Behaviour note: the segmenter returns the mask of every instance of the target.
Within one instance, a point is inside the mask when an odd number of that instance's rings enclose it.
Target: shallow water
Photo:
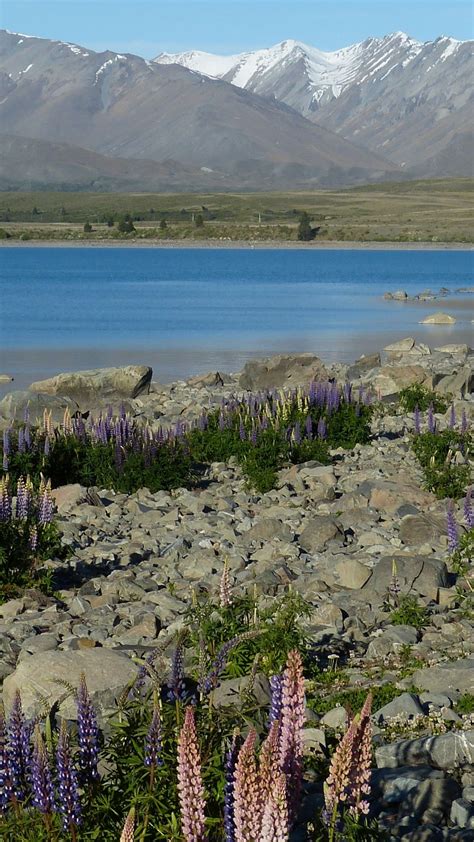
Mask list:
[[[409,334],[433,346],[461,341],[473,344],[474,296],[456,294],[456,289],[472,285],[472,254],[466,251],[441,251],[301,250],[83,248],[14,248],[1,251],[0,371],[15,376],[15,389],[60,371],[139,362],[153,365],[155,378],[164,382],[209,370],[238,371],[249,357],[278,352],[312,351],[326,360],[348,361]],[[430,287],[435,292],[446,286],[451,294],[437,302],[405,303],[383,301],[383,292],[402,288],[412,295]],[[418,325],[419,320],[439,308],[457,317],[457,325],[439,327]]]

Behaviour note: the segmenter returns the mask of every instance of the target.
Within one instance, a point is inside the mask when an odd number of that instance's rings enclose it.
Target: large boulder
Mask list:
[[[53,422],[58,423],[63,420],[65,410],[68,409],[71,415],[78,411],[79,407],[76,401],[68,397],[24,390],[9,392],[0,402],[0,416],[5,419],[22,421],[27,408],[32,422],[42,419],[45,409],[50,412]]]
[[[399,536],[402,542],[409,546],[419,546],[423,544],[428,543],[439,545],[441,537],[446,535],[446,516],[430,514],[422,514],[410,515],[404,516],[401,522]]]
[[[108,368],[59,374],[46,380],[34,382],[29,387],[31,391],[46,393],[52,395],[65,395],[77,401],[81,407],[108,399],[135,398],[142,393],[149,390],[152,376],[152,369],[147,366],[132,365],[127,367],[117,368]]]
[[[101,721],[113,713],[116,700],[137,675],[137,668],[128,657],[111,650],[103,648],[92,648],[78,651],[53,651],[39,652],[22,660],[14,672],[5,679],[3,686],[3,699],[7,713],[11,708],[16,691],[20,690],[24,712],[28,719],[38,715],[44,711],[43,700],[50,707],[54,704],[60,702],[59,712],[66,718],[73,720],[78,718],[74,699],[67,689],[67,685],[77,688],[84,672],[88,689]]]
[[[324,365],[318,357],[309,353],[304,353],[293,355],[279,355],[259,360],[252,360],[247,362],[240,376],[239,385],[243,389],[251,391],[256,390],[300,386],[308,386],[313,380],[328,380],[328,374]]]
[[[399,393],[402,389],[416,384],[420,384],[431,389],[433,384],[431,373],[426,369],[420,365],[412,365],[387,365],[381,368],[371,382],[371,385],[383,396]]]
[[[434,384],[435,382],[435,390],[441,394],[465,397],[474,391],[474,370],[472,366],[468,365],[461,366],[458,370],[446,375],[435,375]]]
[[[466,658],[461,660],[444,662],[436,666],[421,669],[415,672],[412,677],[414,685],[419,688],[434,693],[445,693],[449,696],[451,690],[462,695],[467,693],[474,694],[474,658]]]
[[[380,353],[374,353],[367,355],[363,355],[356,360],[347,370],[347,380],[352,381],[357,380],[376,368],[380,367],[381,363]]]
[[[337,537],[341,542],[343,538],[343,532],[341,526],[330,516],[316,516],[311,518],[307,525],[305,526],[298,539],[298,543],[303,550],[311,554],[323,551],[327,543]]]
[[[401,593],[405,594],[409,593],[424,596],[430,599],[437,599],[438,589],[448,585],[448,574],[446,565],[442,560],[418,556],[397,556],[391,555],[382,558],[373,568],[372,575],[365,586],[381,596],[387,593],[392,576],[392,564],[395,559],[397,570],[397,577],[400,583]]]

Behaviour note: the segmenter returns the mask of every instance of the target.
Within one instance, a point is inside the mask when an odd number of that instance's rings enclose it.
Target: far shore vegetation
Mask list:
[[[474,215],[473,201],[474,179],[453,178],[379,184],[341,190],[324,190],[301,192],[196,194],[52,192],[0,192],[0,239],[53,241],[152,240],[310,241],[322,242],[473,243]]]

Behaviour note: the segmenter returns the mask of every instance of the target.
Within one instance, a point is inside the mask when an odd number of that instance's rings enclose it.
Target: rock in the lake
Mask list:
[[[309,353],[291,355],[278,355],[264,359],[248,361],[245,366],[240,376],[239,383],[240,387],[247,390],[253,390],[292,387],[299,385],[307,386],[314,380],[327,380],[328,374],[324,365],[318,357]]]
[[[75,701],[60,682],[66,682],[75,687],[79,686],[81,674],[85,674],[87,687],[101,719],[105,718],[112,712],[116,700],[137,674],[137,668],[128,657],[105,648],[96,648],[77,651],[53,651],[39,652],[22,660],[14,672],[5,679],[3,687],[3,697],[6,710],[10,710],[17,689],[21,692],[23,709],[27,718],[32,718],[43,711],[42,699],[45,699],[49,707],[65,697],[60,706],[61,715],[69,719],[75,719],[77,715]]]
[[[108,368],[59,374],[49,379],[32,383],[29,390],[54,395],[65,395],[75,400],[82,408],[86,408],[92,402],[110,399],[117,400],[121,398],[134,398],[149,390],[152,376],[152,369],[147,366],[132,365],[127,367],[117,368]]]
[[[446,313],[439,312],[431,314],[424,319],[419,322],[421,324],[446,325],[451,325],[456,323],[456,318]]]

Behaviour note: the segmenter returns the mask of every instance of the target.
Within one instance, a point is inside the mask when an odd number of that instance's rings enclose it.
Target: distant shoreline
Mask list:
[[[30,240],[26,241],[12,240],[0,240],[0,248],[36,248],[40,247],[57,248],[150,248],[173,249],[185,248],[214,249],[293,249],[310,251],[331,250],[418,251],[435,251],[458,250],[469,251],[474,250],[474,244],[464,243],[415,242],[411,243],[391,242],[327,241],[309,243],[290,241],[261,241],[251,242],[247,241],[195,240],[185,239],[181,240],[100,240],[82,241],[50,240]]]

